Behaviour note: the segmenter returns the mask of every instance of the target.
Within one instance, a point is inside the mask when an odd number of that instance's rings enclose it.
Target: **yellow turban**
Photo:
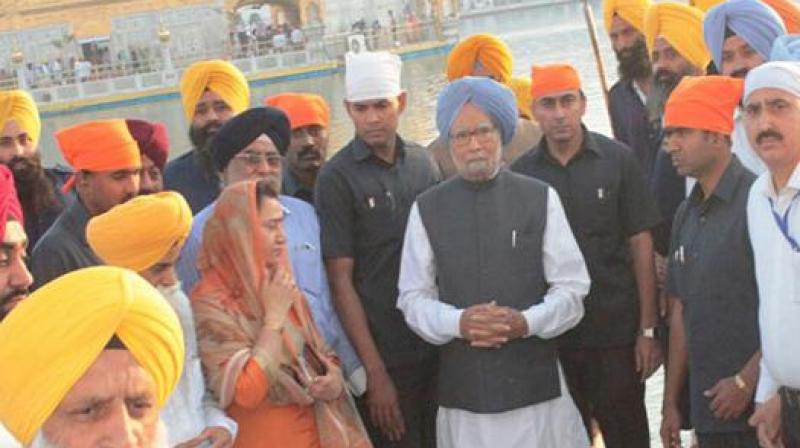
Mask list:
[[[0,91],[0,132],[5,126],[7,121],[13,119],[21,129],[23,129],[33,141],[33,146],[38,145],[41,131],[41,123],[38,109],[33,99],[27,92],[20,90],[12,90],[10,91]]]
[[[644,33],[644,27],[645,15],[651,4],[651,0],[604,0],[603,4],[604,18],[604,22],[607,32],[611,30],[613,16],[617,15],[628,23],[641,33]]]
[[[699,9],[705,12],[720,3],[724,2],[726,0],[689,0],[689,5]]]
[[[684,4],[672,3],[655,3],[650,6],[647,12],[645,22],[645,36],[648,49],[652,52],[655,40],[659,36],[664,37],[671,46],[682,56],[694,66],[704,71],[712,59],[705,45],[703,34],[703,12],[696,8]]]
[[[19,441],[27,445],[76,383],[94,363],[115,334],[135,359],[152,377],[156,385],[158,407],[163,406],[173,390],[182,372],[184,356],[184,343],[180,323],[172,308],[153,286],[132,271],[111,266],[98,266],[71,272],[43,286],[18,305],[0,325],[0,383],[0,420]]]
[[[463,77],[472,75],[476,64],[479,63],[490,72],[496,81],[507,85],[511,77],[513,61],[512,54],[505,42],[493,34],[475,34],[460,42],[449,54],[447,64],[447,74],[448,80],[452,81]]]
[[[221,60],[210,60],[197,62],[188,67],[184,73],[180,82],[181,99],[187,121],[191,121],[195,113],[195,107],[206,90],[210,90],[220,96],[237,115],[249,107],[250,99],[249,87],[246,79],[239,69],[229,62]]]
[[[532,114],[531,105],[532,101],[531,90],[532,85],[530,77],[513,77],[510,81],[510,86],[515,96],[518,108],[521,115],[528,119],[532,119]]]
[[[86,234],[89,245],[98,256],[107,264],[126,268],[139,272],[146,270],[159,262],[175,244],[182,244],[190,232],[192,220],[191,209],[181,194],[169,191],[139,196],[125,203],[116,206],[107,212],[91,219],[87,225]]]

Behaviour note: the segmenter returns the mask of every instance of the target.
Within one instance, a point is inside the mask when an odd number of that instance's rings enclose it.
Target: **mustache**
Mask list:
[[[766,130],[759,133],[756,138],[756,143],[761,144],[763,140],[769,138],[773,138],[779,141],[783,141],[783,136],[776,131],[772,130]]]
[[[320,153],[314,145],[305,145],[298,154],[298,157],[303,158],[307,157],[308,156],[318,156],[321,154]]]
[[[190,126],[189,135],[191,143],[197,148],[201,148],[205,146],[222,125],[218,120],[214,120],[201,127]]]

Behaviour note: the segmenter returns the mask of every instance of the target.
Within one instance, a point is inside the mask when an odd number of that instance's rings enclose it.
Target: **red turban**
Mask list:
[[[665,106],[664,119],[664,126],[670,128],[685,128],[705,130],[730,135],[734,128],[734,114],[743,93],[744,80],[722,76],[685,76],[671,94]]]
[[[0,165],[0,218],[0,239],[5,239],[5,230],[7,221],[12,218],[24,225],[22,208],[17,195],[13,175],[9,168],[4,165]]]
[[[581,90],[581,84],[580,78],[575,68],[567,64],[550,64],[546,65],[533,65],[531,80],[532,78],[531,96],[534,101],[540,97],[558,92],[570,90]]]
[[[126,119],[126,124],[131,135],[137,143],[140,150],[141,154],[147,156],[162,172],[168,158],[169,140],[167,129],[164,124],[134,119]]]

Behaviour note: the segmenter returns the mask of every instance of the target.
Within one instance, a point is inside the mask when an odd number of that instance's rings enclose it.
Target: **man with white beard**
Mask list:
[[[91,219],[87,226],[86,235],[89,245],[102,261],[110,265],[126,268],[137,272],[160,292],[177,314],[184,334],[185,348],[184,371],[174,393],[160,413],[169,430],[169,446],[185,447],[206,446],[213,448],[230,447],[237,431],[237,424],[225,414],[216,401],[206,391],[197,345],[194,319],[189,301],[181,288],[174,267],[183,245],[191,229],[192,219],[191,210],[185,199],[178,192],[161,192],[153,194],[140,196]]]
[[[0,421],[23,446],[70,448],[102,446],[123,446],[143,448],[168,448],[165,428],[160,417],[160,410],[170,397],[181,375],[184,359],[184,339],[177,315],[156,289],[134,272],[116,267],[100,266],[73,271],[45,285],[19,304],[0,324],[0,364],[14,367],[0,370]]]

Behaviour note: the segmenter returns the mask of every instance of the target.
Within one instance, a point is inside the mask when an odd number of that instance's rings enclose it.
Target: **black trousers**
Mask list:
[[[800,448],[800,390],[795,390],[784,387],[780,389],[781,405],[781,419],[782,437],[785,448]]]
[[[399,367],[388,368],[388,373],[395,385],[402,414],[404,419],[406,432],[404,437],[399,441],[393,442],[384,437],[382,433],[372,422],[368,407],[364,397],[359,397],[356,401],[359,412],[375,448],[436,448],[436,415],[438,407],[436,403],[436,387],[438,364],[433,362]]]
[[[583,419],[587,432],[591,439],[591,419],[594,418],[599,424],[606,448],[641,448],[650,446],[648,423],[644,400],[644,384],[640,382],[640,375],[636,372],[634,349],[632,345],[618,348],[602,349],[560,349],[559,354],[570,392]]]
[[[741,432],[719,433],[696,433],[697,436],[699,448],[759,448],[756,431],[743,431]]]

